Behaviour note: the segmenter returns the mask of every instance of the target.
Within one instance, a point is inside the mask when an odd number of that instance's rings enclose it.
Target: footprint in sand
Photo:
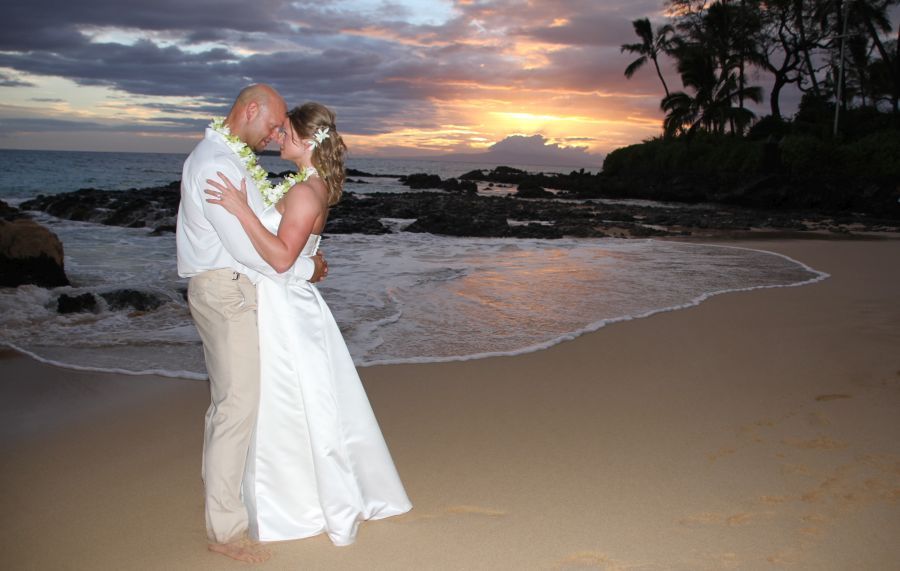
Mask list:
[[[801,449],[814,449],[833,450],[846,448],[849,444],[844,441],[838,441],[826,436],[821,436],[813,440],[791,439],[784,439],[782,443]]]
[[[766,439],[760,435],[760,430],[776,427],[776,422],[769,419],[764,419],[752,423],[741,426],[738,428],[737,433],[739,438],[744,441],[750,441],[758,443],[766,442]]]
[[[444,511],[447,513],[457,515],[474,515],[492,517],[498,517],[505,516],[506,512],[485,507],[470,505],[460,505],[456,506],[451,506]]]
[[[748,524],[760,514],[750,513],[739,513],[728,516],[716,513],[704,512],[681,519],[678,523],[683,526],[692,528],[715,525],[722,525],[730,527],[735,527]]]
[[[788,547],[780,550],[766,557],[767,561],[773,564],[780,565],[791,565],[797,563],[803,559],[802,549]]]
[[[595,552],[584,551],[572,554],[567,557],[556,566],[556,569],[562,570],[573,569],[601,569],[605,571],[619,570],[624,568],[617,565],[604,554]]]
[[[826,394],[815,397],[815,400],[819,402],[824,402],[836,400],[849,399],[853,398],[853,395],[843,394]]]
[[[723,447],[715,452],[707,454],[708,459],[710,462],[714,462],[718,459],[725,456],[733,454],[736,452],[736,449],[731,447]]]
[[[563,571],[581,569],[588,569],[606,571],[663,571],[670,568],[651,563],[639,564],[641,563],[620,563],[611,559],[603,553],[591,551],[581,551],[568,556],[556,565],[554,569],[559,571]]]
[[[759,503],[772,506],[782,504],[787,502],[791,499],[790,496],[783,496],[761,495],[757,500]]]
[[[458,505],[448,507],[437,513],[420,513],[412,514],[403,518],[402,521],[406,522],[428,520],[451,516],[476,516],[491,518],[498,518],[507,515],[507,512],[486,507],[471,505]]]
[[[807,466],[802,464],[782,463],[781,468],[782,474],[787,475],[794,475],[811,476],[813,475],[811,469]]]
[[[828,417],[823,414],[819,412],[811,412],[808,417],[808,421],[809,425],[816,427],[820,427],[832,425]]]

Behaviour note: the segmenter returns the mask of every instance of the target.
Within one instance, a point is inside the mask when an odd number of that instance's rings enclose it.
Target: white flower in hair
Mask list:
[[[329,127],[319,127],[313,136],[313,139],[308,140],[307,143],[308,148],[312,151],[313,150],[326,139],[328,138],[330,131]]]

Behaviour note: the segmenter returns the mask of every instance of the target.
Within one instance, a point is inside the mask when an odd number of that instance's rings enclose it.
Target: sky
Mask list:
[[[356,157],[404,157],[510,150],[584,164],[600,164],[608,151],[661,134],[661,84],[649,65],[626,81],[622,71],[636,56],[620,53],[620,45],[637,41],[630,21],[643,16],[662,24],[664,0],[127,0],[32,0],[5,3],[0,35],[0,148],[116,151],[189,152],[213,115],[225,115],[239,89],[257,81],[274,85],[291,107],[313,99],[336,110],[338,127]],[[668,85],[681,86],[670,62],[664,62]]]

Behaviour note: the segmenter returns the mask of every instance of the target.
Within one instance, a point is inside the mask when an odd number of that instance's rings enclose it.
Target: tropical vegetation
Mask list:
[[[765,101],[768,105],[767,126],[785,132],[777,124],[791,120],[783,114],[782,97],[789,86],[803,94],[805,105],[823,111],[822,124],[833,118],[832,135],[842,136],[840,117],[852,109],[870,109],[886,117],[884,124],[896,128],[900,122],[900,28],[894,37],[888,13],[900,0],[667,0],[665,6],[669,21],[654,27],[647,17],[632,22],[640,42],[622,45],[621,51],[639,55],[624,71],[628,79],[651,61],[665,93],[659,105],[665,112],[663,131],[665,137],[690,136],[699,133],[746,135],[760,118],[751,107],[758,108]],[[683,85],[681,90],[671,90],[660,66],[672,60]],[[766,77],[767,93],[755,83]]]

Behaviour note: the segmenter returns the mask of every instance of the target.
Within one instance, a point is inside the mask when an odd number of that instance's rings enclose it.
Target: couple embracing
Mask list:
[[[317,247],[330,209],[341,197],[346,146],[337,130],[333,113],[322,104],[308,103],[290,111],[275,89],[258,83],[241,91],[226,119],[214,121],[184,164],[176,237],[179,276],[189,277],[188,303],[202,340],[212,399],[206,415],[202,469],[205,492],[206,524],[211,550],[248,562],[263,561],[269,554],[250,540],[271,541],[297,539],[325,533],[336,546],[353,543],[360,522],[406,513],[411,507],[341,334],[328,307],[313,284],[327,275],[327,264]],[[269,183],[254,154],[274,140],[281,145],[281,157],[297,164],[298,172],[276,186]]]

